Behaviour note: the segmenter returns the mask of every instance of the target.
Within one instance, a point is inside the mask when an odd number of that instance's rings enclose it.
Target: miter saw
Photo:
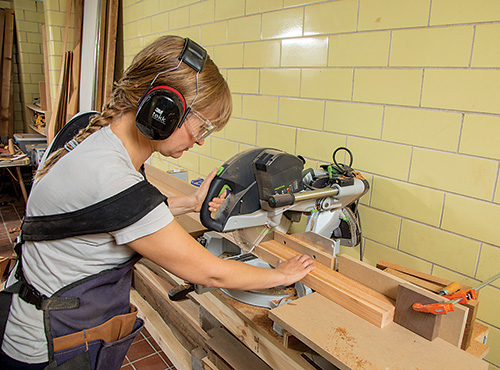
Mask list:
[[[200,218],[203,225],[214,232],[205,233],[199,240],[211,252],[223,258],[231,258],[262,267],[272,268],[267,264],[250,254],[256,245],[267,238],[271,238],[274,231],[288,232],[293,222],[299,222],[303,215],[308,218],[304,233],[293,235],[321,247],[334,256],[339,252],[340,245],[354,246],[360,243],[361,230],[357,213],[357,201],[369,188],[368,182],[356,171],[352,169],[352,154],[346,147],[336,149],[333,155],[333,163],[322,165],[319,170],[304,169],[305,159],[273,148],[261,148],[249,149],[234,156],[221,166],[212,182],[200,212]],[[243,302],[263,307],[270,307],[271,303],[289,294],[289,288],[261,291],[248,291],[222,290],[228,295]],[[224,201],[214,215],[208,209],[208,202],[215,197],[224,197]],[[337,163],[336,155],[344,150],[351,156],[349,165]],[[300,290],[305,292],[307,287],[300,286]],[[202,291],[194,287],[190,290]],[[227,239],[221,235],[228,235]]]

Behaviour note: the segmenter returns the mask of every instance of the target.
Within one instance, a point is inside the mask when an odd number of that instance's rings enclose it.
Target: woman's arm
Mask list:
[[[236,261],[219,259],[193,239],[174,219],[169,225],[154,233],[131,242],[129,246],[145,257],[153,261],[175,275],[192,283],[212,287],[246,290],[253,289],[263,289],[282,285],[286,286],[292,284],[306,276],[314,267],[314,262],[309,256],[301,255],[282,263],[275,269],[260,268]]]
[[[208,192],[211,183],[216,174],[217,169],[213,169],[200,186],[193,194],[189,195],[170,197],[168,199],[169,208],[173,215],[176,216],[191,212],[199,212]],[[209,212],[215,212],[223,201],[223,198],[214,198],[209,204]]]

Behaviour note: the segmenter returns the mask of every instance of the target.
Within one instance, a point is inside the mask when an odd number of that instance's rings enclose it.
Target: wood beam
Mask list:
[[[313,271],[301,280],[304,284],[318,292],[375,325],[379,327],[384,327],[390,323],[393,319],[395,308],[395,304],[393,300],[341,274],[318,263]],[[255,248],[253,253],[260,258],[273,266],[277,266],[280,261],[284,261],[293,257],[299,253],[273,240],[258,244]]]

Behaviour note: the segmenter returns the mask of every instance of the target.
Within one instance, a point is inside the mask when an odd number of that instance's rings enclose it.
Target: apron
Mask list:
[[[21,299],[43,311],[44,329],[47,342],[49,363],[46,369],[112,370],[120,368],[129,347],[144,325],[143,320],[137,317],[137,309],[131,305],[129,300],[133,266],[142,257],[137,254],[128,261],[115,267],[81,279],[62,288],[49,297],[42,294],[24,278],[22,262],[22,246],[25,241],[44,241],[91,234],[115,231],[132,224],[143,217],[161,203],[166,201],[166,197],[148,181],[144,180],[109,198],[83,209],[63,214],[24,218],[15,249],[17,254],[17,267],[13,269],[17,282],[0,292],[0,349],[3,339],[13,294],[18,294]]]

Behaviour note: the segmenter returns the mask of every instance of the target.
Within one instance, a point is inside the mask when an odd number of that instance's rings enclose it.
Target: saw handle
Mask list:
[[[284,206],[286,206],[294,204],[295,200],[295,196],[292,194],[287,194],[281,194],[271,195],[268,200],[268,203],[271,208],[276,208]]]
[[[196,289],[195,288],[194,284],[188,283],[184,284],[181,284],[176,287],[171,289],[168,293],[169,299],[172,301],[178,301],[183,299],[187,296],[186,295],[194,291]]]
[[[212,199],[220,196],[223,191],[227,188],[227,191],[231,191],[231,188],[227,185],[225,180],[219,177],[215,177],[211,183],[205,199],[200,210],[200,219],[203,225],[209,229],[220,232],[224,229],[225,220],[221,218],[217,220],[213,219],[209,210],[209,203]]]

